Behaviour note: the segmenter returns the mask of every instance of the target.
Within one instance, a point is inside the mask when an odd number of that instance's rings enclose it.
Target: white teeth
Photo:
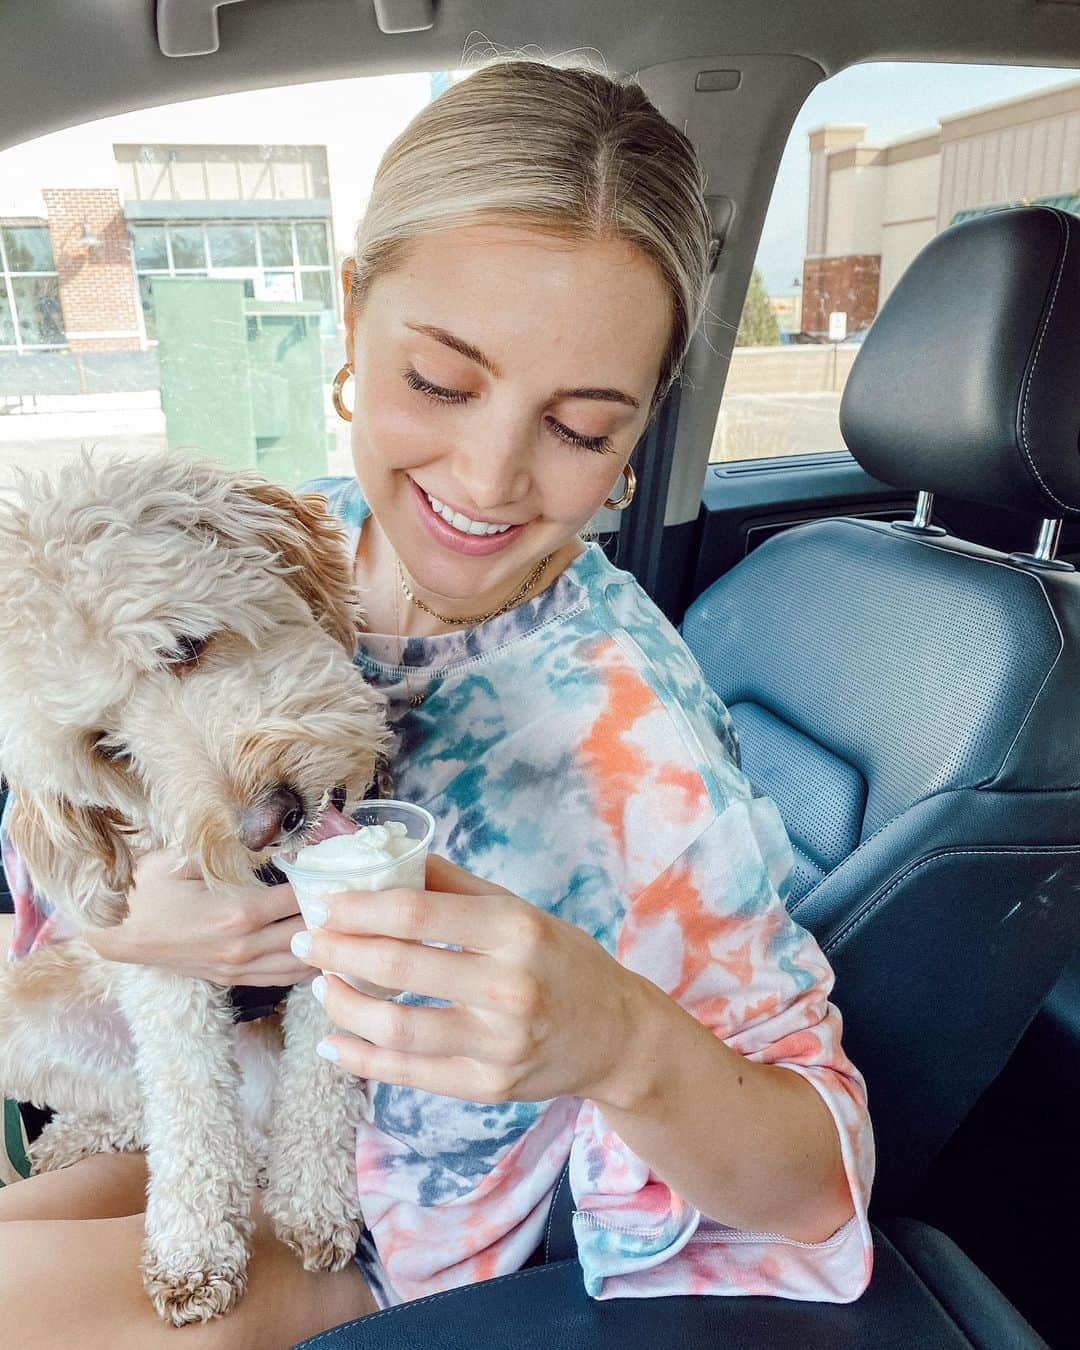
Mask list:
[[[510,525],[490,525],[472,521],[460,513],[455,512],[429,494],[425,494],[435,512],[460,532],[476,535],[491,535],[504,532],[509,529]]]

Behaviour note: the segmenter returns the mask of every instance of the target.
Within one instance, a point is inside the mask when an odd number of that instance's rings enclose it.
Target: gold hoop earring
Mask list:
[[[345,383],[353,374],[351,367],[346,363],[339,369],[334,378],[332,389],[332,401],[334,409],[338,416],[347,422],[351,422],[353,414],[345,405],[342,398],[342,391]]]
[[[636,476],[632,467],[627,462],[622,471],[625,482],[622,495],[616,500],[605,499],[603,505],[609,509],[622,511],[630,505],[636,490]]]

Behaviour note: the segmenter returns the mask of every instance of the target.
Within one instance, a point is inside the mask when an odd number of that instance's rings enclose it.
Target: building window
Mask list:
[[[154,276],[230,277],[245,280],[254,299],[319,301],[332,329],[335,304],[328,221],[320,220],[228,221],[147,223],[129,226],[147,337],[156,340],[152,285]]]
[[[64,329],[59,297],[58,280],[48,228],[43,225],[0,225],[0,347],[20,351],[28,348],[61,347],[65,345]]]

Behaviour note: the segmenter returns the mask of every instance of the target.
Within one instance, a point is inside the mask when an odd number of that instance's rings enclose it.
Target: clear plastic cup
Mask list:
[[[273,862],[285,875],[293,887],[306,926],[311,929],[310,903],[325,896],[352,891],[373,892],[399,887],[425,889],[426,862],[435,827],[435,818],[422,807],[396,800],[373,800],[365,802],[349,815],[359,826],[380,825],[395,821],[405,824],[407,837],[415,846],[390,862],[334,872],[305,868],[295,863],[295,856],[275,855]],[[331,972],[359,991],[377,997],[388,999],[396,997],[401,992],[336,972]]]

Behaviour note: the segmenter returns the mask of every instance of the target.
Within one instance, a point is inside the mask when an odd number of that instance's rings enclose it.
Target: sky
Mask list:
[[[886,141],[918,131],[934,129],[938,118],[1080,78],[1080,70],[901,63],[874,63],[850,68],[818,86],[810,95],[796,119],[781,163],[758,251],[758,264],[769,292],[791,293],[793,278],[801,278],[806,239],[809,168],[807,133],[825,122],[867,124],[867,141]]]

